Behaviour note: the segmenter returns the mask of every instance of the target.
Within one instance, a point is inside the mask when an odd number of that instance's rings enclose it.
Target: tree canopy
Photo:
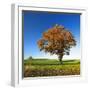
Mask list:
[[[63,26],[56,24],[55,26],[49,29],[44,32],[43,31],[42,38],[39,40],[38,40],[37,44],[38,42],[38,46],[40,49],[41,52],[42,50],[46,52],[49,52],[52,56],[54,54],[58,55],[59,60],[62,62],[62,59],[63,55],[69,55],[70,51],[70,47],[71,49],[73,45],[74,47],[76,44],[75,38],[74,37],[70,31],[68,30]]]

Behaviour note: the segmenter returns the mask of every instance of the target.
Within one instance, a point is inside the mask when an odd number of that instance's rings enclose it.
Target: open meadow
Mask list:
[[[78,60],[63,60],[63,65],[60,65],[60,62],[58,60],[44,59],[33,59],[31,60],[27,59],[29,60],[24,60],[24,77],[34,77],[49,76],[57,76],[72,75],[80,75],[80,61]]]

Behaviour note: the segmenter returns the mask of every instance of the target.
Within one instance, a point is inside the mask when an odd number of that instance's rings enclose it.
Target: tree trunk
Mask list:
[[[62,63],[63,65],[62,57],[63,59],[63,55],[59,55],[59,57],[58,57],[61,65]]]

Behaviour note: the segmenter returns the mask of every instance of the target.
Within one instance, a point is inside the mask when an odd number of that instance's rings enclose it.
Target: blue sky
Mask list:
[[[24,23],[23,21],[24,25],[23,27],[24,29],[24,58],[29,58],[27,57],[32,56],[34,58],[57,58],[57,56],[56,55],[52,55],[52,57],[48,52],[47,54],[42,51],[42,53],[39,49],[37,43],[38,40],[42,37],[42,33],[48,29],[52,27],[56,24],[62,25],[70,31],[74,36],[77,42],[77,43],[76,47],[73,47],[70,52],[70,55],[64,56],[65,59],[80,58],[80,14],[76,14],[64,13],[54,13],[54,12],[52,13],[48,12],[32,11],[23,11],[23,19]]]

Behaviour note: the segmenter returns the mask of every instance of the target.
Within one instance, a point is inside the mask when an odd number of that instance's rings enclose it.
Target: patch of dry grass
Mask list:
[[[80,73],[80,64],[79,60],[65,61],[64,61],[62,66],[61,64],[60,66],[59,61],[55,60],[46,60],[48,61],[42,60],[43,61],[39,60],[40,61],[36,60],[32,60],[31,62],[26,64],[25,62],[24,67],[24,76],[27,77],[34,77],[49,76],[56,76],[71,75],[79,75]]]

